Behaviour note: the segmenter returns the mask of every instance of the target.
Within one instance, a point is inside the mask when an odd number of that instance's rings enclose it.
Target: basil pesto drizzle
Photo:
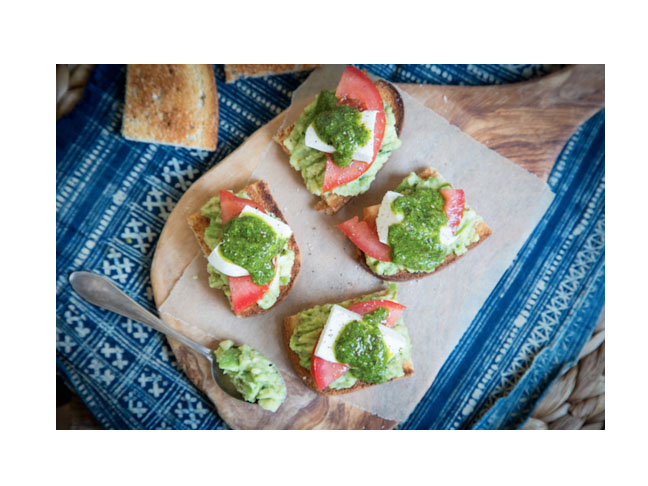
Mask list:
[[[334,346],[335,357],[340,362],[348,364],[353,375],[360,380],[369,383],[384,383],[386,379],[387,364],[391,357],[378,326],[383,321],[388,317],[388,311],[384,308],[379,308],[372,312],[365,314],[361,321],[353,321],[345,325],[336,339]]]
[[[391,207],[393,211],[404,215],[404,219],[400,223],[389,226],[388,243],[391,248],[392,261],[413,270],[425,272],[433,271],[444,259],[447,252],[440,242],[440,228],[447,223],[448,218],[444,210],[444,199],[439,190],[430,188],[419,188],[402,192],[403,196],[395,199],[392,203]]]
[[[335,147],[335,151],[330,155],[333,162],[340,167],[347,167],[352,161],[352,155],[357,147],[365,145],[369,140],[370,132],[361,122],[361,115],[359,110],[345,105],[337,105],[338,100],[333,91],[321,91],[314,111],[313,126],[319,138],[327,144]]]
[[[273,279],[275,271],[272,259],[279,254],[285,243],[285,239],[279,238],[275,231],[262,218],[251,214],[245,214],[227,222],[224,228],[224,235],[220,245],[220,254],[230,261],[248,270],[253,282],[258,285],[266,285]]]

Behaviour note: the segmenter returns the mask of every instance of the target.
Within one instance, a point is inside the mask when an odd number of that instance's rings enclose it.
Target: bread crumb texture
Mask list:
[[[210,150],[216,150],[218,134],[218,104],[216,83],[212,65],[129,65],[127,70],[126,93],[122,130],[124,137],[131,140]]]

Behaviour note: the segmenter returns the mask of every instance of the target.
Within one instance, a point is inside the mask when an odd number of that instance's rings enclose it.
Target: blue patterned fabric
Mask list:
[[[66,280],[69,273],[80,268],[106,275],[144,306],[155,312],[149,274],[156,241],[174,205],[194,180],[240,145],[244,139],[290,104],[290,95],[308,74],[290,74],[225,84],[223,66],[215,66],[220,113],[218,151],[207,152],[126,141],[119,135],[124,95],[125,69],[121,66],[97,66],[76,109],[57,123],[57,325],[56,338],[57,372],[77,392],[103,427],[114,429],[227,429],[209,400],[182,374],[164,337],[142,325],[86,303],[72,291]],[[572,362],[591,333],[604,302],[604,112],[600,113],[583,126],[566,145],[548,181],[557,197],[510,269],[507,271],[444,366],[423,400],[401,428],[516,428],[522,424],[549,385]],[[476,85],[522,81],[552,72],[557,66],[527,65],[358,65],[390,81]]]

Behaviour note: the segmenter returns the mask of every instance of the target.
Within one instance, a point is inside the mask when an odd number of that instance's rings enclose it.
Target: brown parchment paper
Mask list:
[[[465,189],[467,204],[479,213],[494,232],[490,237],[455,263],[436,274],[417,281],[398,283],[398,298],[407,308],[403,316],[412,340],[414,376],[338,397],[353,405],[390,420],[404,421],[432,383],[442,365],[553,199],[553,195],[544,182],[481,144],[402,91],[405,110],[405,118],[401,137],[402,147],[393,153],[368,192],[354,199],[333,217],[313,210],[318,198],[307,191],[299,173],[290,167],[287,156],[276,143],[271,143],[260,157],[257,167],[249,181],[265,179],[294,232],[302,254],[302,269],[293,290],[283,302],[267,314],[245,319],[235,318],[222,292],[208,288],[205,258],[199,253],[181,277],[160,309],[185,325],[189,335],[214,339],[229,338],[255,347],[273,361],[283,374],[295,376],[281,341],[282,318],[317,304],[337,302],[383,289],[385,284],[356,264],[354,247],[334,225],[360,214],[362,207],[379,203],[387,190],[394,189],[407,174],[429,167],[435,168],[455,187]],[[321,89],[334,89],[343,70],[342,66],[327,66],[315,71],[295,93],[284,123],[289,125]]]

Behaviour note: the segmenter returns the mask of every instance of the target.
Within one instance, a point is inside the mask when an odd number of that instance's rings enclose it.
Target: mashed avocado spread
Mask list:
[[[232,383],[246,401],[256,403],[266,410],[275,412],[286,398],[286,387],[281,375],[274,365],[264,356],[254,349],[247,345],[237,346],[230,340],[225,340],[220,343],[214,354],[219,367],[230,379]]]
[[[332,92],[322,91],[312,103],[306,107],[304,111],[295,123],[289,136],[284,140],[284,144],[290,153],[290,163],[293,168],[300,171],[308,190],[315,195],[322,195],[322,190],[326,165],[326,154],[305,145],[305,134],[308,127],[314,120],[318,112],[318,104],[322,103],[326,107],[326,99]],[[396,120],[390,105],[385,104],[385,111],[386,123],[384,136],[379,152],[370,168],[359,178],[331,190],[330,192],[342,196],[355,196],[368,190],[377,173],[387,161],[392,151],[400,147],[402,142],[398,139],[395,126]],[[318,131],[318,136],[323,136]]]
[[[406,326],[401,317],[393,329],[403,336],[406,341],[406,347],[392,357],[388,357],[386,362],[383,361],[385,356],[378,345],[364,356],[370,356],[367,361],[354,361],[349,371],[332,383],[328,388],[337,389],[351,388],[358,380],[378,383],[382,383],[404,375],[403,366],[403,361],[411,361],[411,344]],[[308,309],[297,314],[298,321],[289,342],[289,348],[298,355],[300,365],[310,371],[312,353],[320,333],[326,323],[333,304],[325,304]],[[356,334],[363,336],[373,336],[371,329],[358,329],[358,325],[354,325],[346,336],[339,335],[335,347],[336,356],[340,352],[340,357],[349,352],[349,338]],[[387,294],[371,294],[358,299],[349,300],[338,304],[344,307],[349,307],[353,303],[379,299],[390,300],[396,302],[396,285],[390,283]],[[378,310],[364,317],[361,324],[370,328],[375,326],[383,318]],[[371,338],[364,337],[360,340],[366,344]],[[372,363],[372,356],[378,360]],[[385,343],[381,337],[380,342]]]
[[[466,252],[469,245],[480,239],[475,227],[483,220],[471,209],[466,207],[460,224],[456,229],[452,243],[444,244],[440,239],[440,228],[447,223],[447,217],[444,211],[444,200],[440,190],[453,187],[441,177],[423,179],[412,173],[405,178],[395,191],[405,196],[396,198],[392,203],[392,210],[404,215],[403,222],[389,226],[388,244],[392,247],[392,262],[382,262],[365,254],[367,265],[378,275],[392,275],[401,270],[412,272],[432,272],[451,254],[461,255]]]
[[[276,301],[280,292],[280,286],[287,285],[290,281],[292,268],[294,261],[294,252],[287,247],[288,239],[276,239],[276,233],[262,220],[253,216],[245,216],[230,220],[223,229],[219,196],[215,196],[206,203],[201,209],[201,214],[209,219],[210,223],[205,231],[204,240],[211,251],[223,240],[224,246],[232,230],[231,248],[224,251],[221,245],[221,251],[228,259],[248,269],[253,280],[259,285],[264,285],[271,281],[269,289],[262,299],[256,303],[263,309],[269,309]],[[212,265],[208,264],[209,282],[210,287],[221,289],[230,297],[229,281],[227,276],[215,269]],[[266,226],[274,235],[261,236],[258,232],[259,228],[266,230]],[[271,261],[277,255],[278,272],[274,272]],[[240,240],[250,238],[251,246],[239,244]],[[245,192],[235,194],[239,197],[250,199]],[[246,221],[253,218],[258,221]],[[242,223],[233,223],[244,219]],[[259,222],[265,225],[260,227]]]

